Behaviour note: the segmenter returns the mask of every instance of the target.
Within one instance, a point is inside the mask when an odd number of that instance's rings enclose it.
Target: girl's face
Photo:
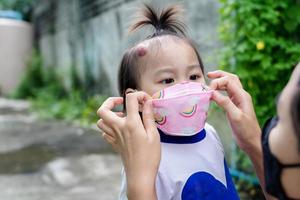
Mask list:
[[[205,80],[198,61],[197,56],[193,48],[185,41],[179,38],[172,36],[164,36],[148,40],[143,42],[136,47],[137,49],[141,48],[144,50],[142,54],[140,54],[140,61],[141,65],[139,83],[140,88],[137,88],[147,93],[152,96],[156,92],[175,84],[186,81],[192,81],[196,82],[205,83]]]

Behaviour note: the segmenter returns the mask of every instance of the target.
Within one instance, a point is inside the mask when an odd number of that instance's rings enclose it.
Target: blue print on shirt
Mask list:
[[[228,169],[225,160],[224,163],[227,186],[227,189],[220,181],[216,179],[210,174],[206,172],[200,171],[202,172],[197,172],[191,175],[188,179],[183,189],[181,197],[182,200],[239,200],[239,198],[236,191]]]

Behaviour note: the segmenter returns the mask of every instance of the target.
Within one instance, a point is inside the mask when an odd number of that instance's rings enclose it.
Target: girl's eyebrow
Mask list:
[[[175,70],[171,67],[165,67],[165,68],[157,70],[155,73],[155,75],[162,73],[173,73],[174,71]],[[189,65],[185,67],[189,70],[187,71],[190,71],[196,68],[198,69],[199,68],[200,70],[200,65],[198,64],[192,64],[194,65]]]
[[[175,70],[171,67],[165,67],[165,68],[157,70],[154,75],[157,75],[161,73],[173,73],[174,71]]]
[[[199,64],[195,64],[193,65],[189,65],[187,66],[188,70],[191,70],[196,68],[200,68],[200,65]]]

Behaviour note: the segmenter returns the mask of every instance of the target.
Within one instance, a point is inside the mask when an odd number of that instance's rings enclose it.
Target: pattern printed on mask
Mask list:
[[[164,97],[164,90],[162,90],[154,94],[152,98],[157,99],[163,99]]]
[[[195,113],[197,109],[197,104],[194,105],[189,107],[185,109],[181,112],[179,112],[180,115],[184,117],[192,117]]]
[[[154,114],[155,122],[160,125],[164,125],[166,123],[167,119],[168,111],[166,109],[162,108],[154,108]]]
[[[207,111],[209,106],[212,91],[207,91],[203,92],[202,89],[203,88],[202,84],[193,82],[185,82],[187,83],[178,84],[165,88],[158,92],[153,95],[153,104],[155,120],[158,128],[162,130],[167,134],[171,135],[186,136],[195,134],[203,129],[207,115]]]
[[[167,121],[167,117],[166,116],[162,116],[158,114],[155,114],[155,122],[160,125],[164,125],[166,122]]]

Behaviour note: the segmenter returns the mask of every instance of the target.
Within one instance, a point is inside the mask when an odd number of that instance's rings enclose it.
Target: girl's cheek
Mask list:
[[[199,80],[199,82],[206,85],[207,84],[205,79],[203,75]]]

